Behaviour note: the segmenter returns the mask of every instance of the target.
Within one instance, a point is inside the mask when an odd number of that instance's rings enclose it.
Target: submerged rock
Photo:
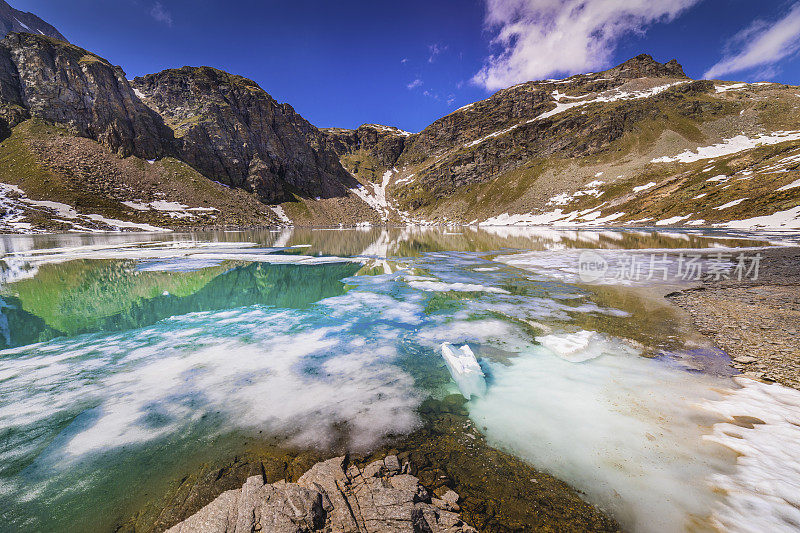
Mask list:
[[[455,505],[445,506],[433,504],[429,493],[414,476],[400,473],[400,462],[396,456],[391,455],[360,468],[342,456],[316,464],[295,483],[279,482],[268,484],[261,475],[250,476],[241,488],[227,491],[192,516],[168,530],[173,533],[200,532],[239,532],[268,531],[274,533],[294,533],[320,531],[353,532],[429,532],[468,533],[476,531],[464,523],[456,513],[446,509],[458,509]],[[457,495],[447,493],[444,500],[457,500]]]

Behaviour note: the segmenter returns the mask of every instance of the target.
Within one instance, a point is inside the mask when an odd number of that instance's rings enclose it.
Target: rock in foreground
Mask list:
[[[476,531],[459,519],[456,493],[447,493],[447,499],[432,498],[427,489],[422,486],[417,478],[407,473],[409,464],[401,465],[396,456],[389,455],[384,460],[371,463],[362,469],[348,463],[344,456],[316,464],[295,483],[278,482],[266,485],[262,476],[251,476],[241,488],[225,492],[192,516],[167,531],[174,533],[203,532],[240,532],[267,531],[272,533],[329,532],[427,532],[470,533]]]

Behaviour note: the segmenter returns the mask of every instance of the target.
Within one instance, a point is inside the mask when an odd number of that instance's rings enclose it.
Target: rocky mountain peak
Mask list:
[[[161,156],[169,151],[171,133],[163,125],[161,118],[148,108],[136,97],[122,69],[106,60],[72,44],[46,36],[23,33],[12,33],[0,42],[0,134],[28,117],[37,117],[66,128],[79,136],[95,140],[124,156],[137,155],[148,159]]]
[[[320,131],[296,113],[290,105],[279,103],[252,80],[208,67],[184,67],[136,78],[134,84],[138,95],[164,118],[165,122],[175,131],[180,157],[209,178],[257,193],[263,201],[273,203],[290,199],[290,189],[316,198],[345,195],[346,186],[352,179],[342,167],[336,154],[325,142]]]
[[[19,33],[29,33],[37,35],[41,35],[64,41],[68,41],[56,28],[44,21],[34,14],[17,10],[12,7],[4,0],[0,0],[0,39],[4,38],[7,34],[14,32]]]
[[[664,63],[660,63],[648,54],[640,54],[602,73],[604,77],[624,79],[649,77],[647,78],[654,78],[664,77],[673,78],[688,78],[684,72],[682,66],[674,59]]]

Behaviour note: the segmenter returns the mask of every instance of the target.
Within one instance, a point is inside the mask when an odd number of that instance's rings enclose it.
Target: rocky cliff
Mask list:
[[[33,34],[42,35],[66,42],[68,40],[54,27],[33,14],[15,9],[3,0],[0,0],[0,39],[4,38],[7,34],[14,32],[25,32]]]
[[[328,128],[321,130],[327,143],[341,159],[343,165],[348,171],[361,178],[377,183],[385,170],[393,168],[398,159],[403,152],[408,141],[412,134],[394,127],[372,124],[365,124],[354,130],[338,128]]]
[[[166,120],[175,132],[178,154],[185,161],[208,177],[235,187],[241,187],[254,192],[267,203],[275,203],[288,200],[292,191],[315,197],[343,196],[356,182],[342,167],[337,156],[326,144],[320,131],[296,113],[289,104],[280,104],[251,80],[207,67],[196,68],[184,67],[134,79],[134,85],[139,95]]]
[[[0,105],[7,130],[28,117],[36,117],[67,128],[76,135],[93,139],[123,156],[134,155],[150,159],[164,156],[172,150],[172,134],[158,115],[142,103],[133,91],[122,69],[97,56],[71,44],[48,37],[13,33],[0,42]]]
[[[273,211],[263,205],[291,201],[286,207],[298,221],[333,224],[343,221],[376,221],[379,215],[350,190],[360,185],[344,168],[323,134],[286,104],[280,104],[251,80],[206,67],[171,70],[129,81],[123,70],[98,56],[66,42],[39,35],[12,33],[0,42],[0,157],[4,163],[0,176],[7,192],[2,194],[10,216],[0,217],[4,231],[33,227],[51,229],[109,229],[109,224],[92,222],[88,215],[108,220],[124,219],[142,227],[219,223],[226,224],[272,224],[289,220],[282,210]],[[42,201],[62,203],[61,213],[72,213],[71,217],[50,217]],[[238,190],[261,202],[262,208],[243,200]],[[209,181],[201,187],[186,187],[199,176]]]

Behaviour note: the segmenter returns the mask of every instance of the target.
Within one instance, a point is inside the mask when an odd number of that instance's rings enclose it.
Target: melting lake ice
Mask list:
[[[796,531],[800,524],[800,392],[731,376],[725,355],[714,349],[660,296],[685,283],[674,269],[681,254],[700,255],[699,263],[712,265],[717,254],[757,253],[769,237],[727,233],[632,231],[564,231],[530,228],[465,228],[450,232],[426,227],[342,231],[300,230],[167,234],[0,236],[0,513],[6,530],[111,530],[135,509],[141,497],[199,461],[237,453],[248,439],[266,439],[288,447],[361,452],[419,428],[417,409],[426,397],[463,393],[469,414],[491,444],[570,483],[632,531]],[[630,257],[667,259],[674,267],[663,276],[627,280],[610,274],[598,283],[582,283],[577,270],[581,252],[594,248],[613,272]],[[424,379],[424,374],[450,377],[442,381]]]

